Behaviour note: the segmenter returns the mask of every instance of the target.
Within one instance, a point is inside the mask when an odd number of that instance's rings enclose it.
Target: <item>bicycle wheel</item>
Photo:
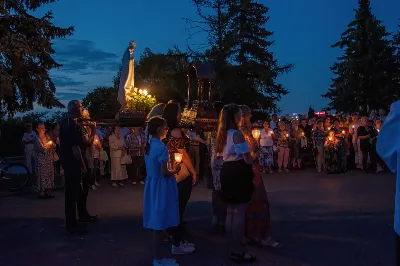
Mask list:
[[[22,189],[27,183],[30,178],[30,173],[28,169],[24,164],[18,163],[11,163],[6,166],[6,167],[2,169],[2,175],[0,179],[5,183],[5,187],[10,191],[17,191]]]

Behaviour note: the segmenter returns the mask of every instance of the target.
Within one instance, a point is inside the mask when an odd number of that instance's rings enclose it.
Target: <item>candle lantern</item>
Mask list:
[[[176,163],[181,163],[182,162],[183,154],[179,153],[174,153],[174,158]]]
[[[253,129],[252,132],[253,137],[257,140],[261,137],[260,136],[261,133],[259,129]]]

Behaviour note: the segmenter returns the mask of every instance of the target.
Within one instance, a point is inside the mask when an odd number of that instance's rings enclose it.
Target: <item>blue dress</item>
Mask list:
[[[168,152],[167,148],[160,140],[152,138],[150,141],[150,152],[144,156],[146,168],[146,180],[144,192],[143,226],[145,228],[156,230],[162,230],[176,226],[180,223],[179,213],[178,192],[176,180],[174,176],[168,177],[162,177],[162,164],[169,161]]]

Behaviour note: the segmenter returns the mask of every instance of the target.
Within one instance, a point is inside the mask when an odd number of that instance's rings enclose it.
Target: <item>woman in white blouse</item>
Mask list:
[[[249,146],[239,128],[242,120],[242,113],[238,105],[232,104],[224,106],[221,112],[218,127],[216,152],[222,155],[224,162],[220,173],[221,187],[221,195],[227,204],[226,229],[226,233],[229,239],[231,252],[230,259],[236,262],[251,262],[256,260],[255,256],[245,250],[243,243],[245,228],[245,217],[248,204],[251,200],[254,188],[253,183],[253,172],[252,167],[253,161],[250,152]]]
[[[112,186],[115,187],[119,186],[123,186],[122,180],[127,179],[126,165],[121,165],[121,157],[126,154],[126,150],[124,138],[120,136],[120,126],[114,125],[112,130],[112,134],[109,138],[110,151],[111,165],[111,176]]]
[[[266,120],[263,125],[264,127],[260,131],[260,158],[259,162],[263,172],[269,172],[271,175],[273,172],[272,168],[274,163],[273,144],[274,138],[274,134],[272,129],[270,129],[269,124]]]

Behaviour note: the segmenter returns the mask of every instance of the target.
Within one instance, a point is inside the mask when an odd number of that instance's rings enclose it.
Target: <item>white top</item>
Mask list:
[[[267,147],[273,146],[273,142],[272,135],[273,130],[269,128],[267,133],[264,128],[260,130],[260,146]]]
[[[271,120],[269,124],[270,124],[270,129],[274,130],[277,126],[277,123],[272,120]]]
[[[119,139],[113,134],[109,137],[110,153],[110,157],[113,158],[118,158],[122,157],[122,150],[118,149],[125,147],[125,142],[123,138],[121,136]]]
[[[243,154],[245,154],[249,152],[249,146],[247,142],[246,141],[242,143],[236,144],[234,142],[233,137],[234,133],[238,130],[236,130],[231,129],[227,131],[227,137],[226,144],[224,148],[222,154],[224,162],[225,161],[235,161],[242,160],[243,158]]]
[[[24,133],[22,140],[23,141],[27,141],[25,142],[30,141],[36,139],[36,135],[35,132],[32,131],[31,133]],[[25,145],[25,152],[30,152],[34,150],[34,144],[32,143],[30,143]]]

